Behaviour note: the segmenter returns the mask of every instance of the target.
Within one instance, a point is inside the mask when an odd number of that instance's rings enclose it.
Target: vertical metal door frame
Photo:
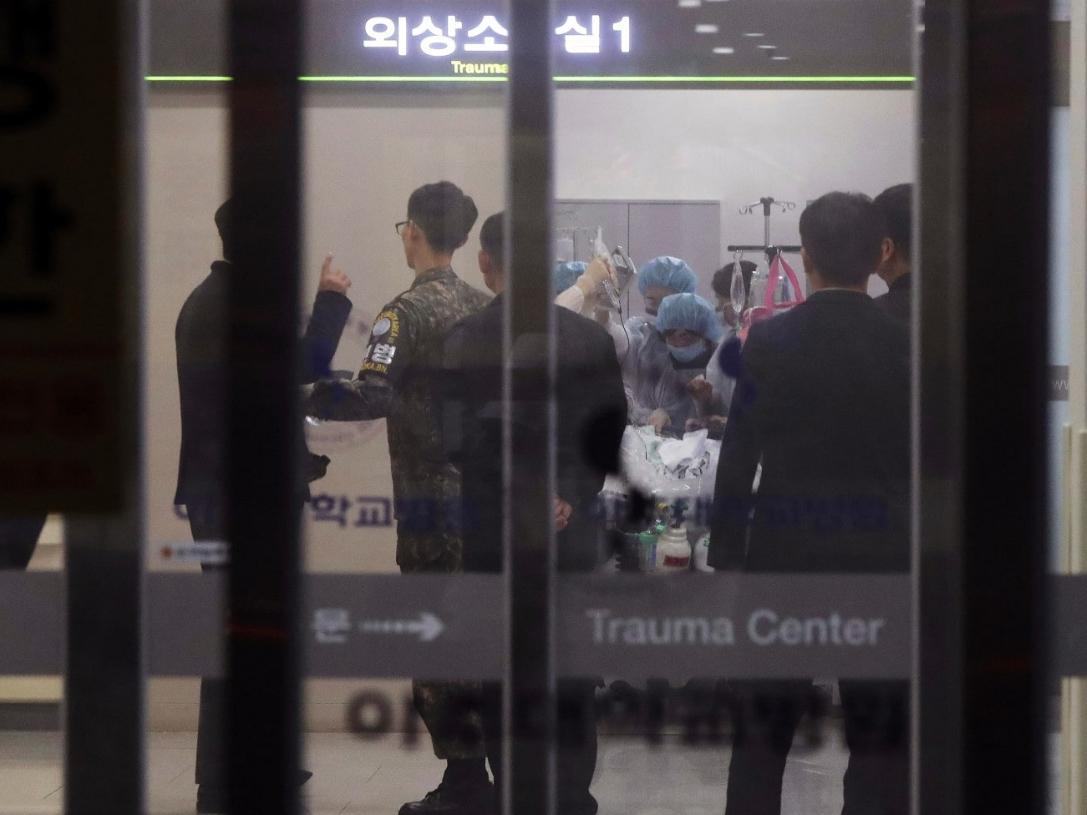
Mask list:
[[[553,204],[553,85],[551,68],[552,4],[549,0],[511,0],[511,38],[508,113],[509,156],[506,259],[509,288],[505,303],[506,347],[516,355],[526,349],[531,360],[527,367],[506,368],[505,393],[505,545],[508,588],[508,664],[505,701],[509,752],[505,776],[505,811],[525,815],[549,815],[555,808],[555,710],[553,664],[554,600],[554,532],[551,505],[555,475],[553,394],[555,367],[550,262],[552,251],[551,220]],[[511,409],[516,401],[518,414],[547,432],[531,438],[513,434]]]
[[[67,813],[134,815],[143,811],[145,706],[142,612],[144,484],[141,455],[142,445],[143,304],[142,299],[143,204],[142,197],[144,89],[142,79],[144,4],[141,0],[121,0],[100,5],[101,25],[85,35],[98,38],[95,69],[106,67],[113,73],[114,97],[97,114],[114,121],[118,138],[111,155],[94,155],[93,160],[111,162],[116,176],[116,189],[103,191],[103,206],[116,206],[114,231],[100,236],[101,241],[116,241],[120,262],[116,269],[102,269],[102,275],[119,275],[124,299],[118,310],[123,320],[117,363],[123,373],[113,397],[119,414],[117,454],[123,479],[121,510],[106,515],[66,515],[67,659],[65,677],[65,755],[64,806]]]
[[[292,815],[299,809],[300,695],[299,685],[300,617],[300,516],[303,491],[298,460],[302,442],[298,386],[298,335],[301,208],[301,85],[303,5],[301,0],[232,0],[230,7],[230,159],[236,251],[229,282],[228,425],[228,536],[230,541],[228,781],[231,812]]]
[[[1069,58],[1070,146],[1068,171],[1071,176],[1070,229],[1071,286],[1067,300],[1070,317],[1069,410],[1065,439],[1066,460],[1063,516],[1067,523],[1063,537],[1062,567],[1066,571],[1079,574],[1087,569],[1087,536],[1085,532],[1087,493],[1084,475],[1087,423],[1087,0],[1073,0],[1070,4],[1070,53]],[[1087,681],[1076,676],[1062,679],[1061,815],[1077,815],[1087,809]]]
[[[1050,43],[1049,0],[927,0],[924,9],[920,127],[921,181],[916,256],[920,261],[919,299],[915,307],[916,350],[915,414],[920,428],[916,536],[918,650],[914,811],[931,815],[996,812],[1039,813],[1044,812],[1046,739],[1045,561],[1047,517],[1046,410]]]

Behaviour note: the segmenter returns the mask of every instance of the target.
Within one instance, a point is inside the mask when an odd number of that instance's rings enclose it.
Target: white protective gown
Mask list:
[[[720,358],[725,345],[738,336],[736,329],[728,327],[723,340],[716,350],[707,367],[706,379],[714,389],[715,398],[723,405],[724,412],[718,415],[726,415],[730,407],[736,383],[735,379],[725,374],[720,365]]]
[[[637,336],[637,342],[632,340],[630,353],[624,366],[624,376],[629,398],[631,423],[639,426],[648,424],[649,418],[656,410],[665,410],[671,419],[671,432],[683,435],[687,420],[701,417],[702,413],[698,404],[686,388],[693,379],[707,374],[707,361],[688,366],[674,362],[663,336],[646,322]],[[716,394],[706,415],[720,415],[726,407]]]

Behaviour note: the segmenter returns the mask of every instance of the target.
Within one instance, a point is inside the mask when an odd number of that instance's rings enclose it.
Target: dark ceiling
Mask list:
[[[585,25],[593,14],[601,16],[602,49],[599,55],[573,55],[563,52],[561,38],[556,37],[556,74],[571,76],[739,76],[770,77],[795,76],[844,77],[903,76],[912,74],[912,0],[575,0],[558,0],[558,22],[573,14]],[[419,75],[448,74],[450,60],[501,59],[458,51],[446,59],[419,54],[417,38],[410,38],[409,55],[400,57],[394,49],[363,49],[363,23],[372,16],[406,17],[414,27],[426,14],[441,22],[452,13],[470,29],[488,13],[508,22],[503,3],[484,0],[311,0],[308,4],[306,73],[314,75]],[[224,0],[151,0],[151,73],[159,75],[226,74]],[[618,40],[610,25],[625,16],[631,17],[632,45],[630,54],[619,53]]]

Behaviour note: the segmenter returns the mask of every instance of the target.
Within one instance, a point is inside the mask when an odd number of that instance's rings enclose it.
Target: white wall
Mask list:
[[[500,209],[504,196],[504,117],[502,107],[474,97],[424,97],[427,107],[406,106],[400,97],[381,97],[357,104],[358,98],[323,94],[308,110],[305,129],[306,265],[305,298],[312,298],[323,254],[331,250],[355,283],[350,293],[356,307],[333,367],[358,370],[370,321],[379,309],[412,282],[393,225],[403,218],[409,193],[422,183],[449,177],[466,187],[484,214]],[[210,263],[220,255],[212,214],[226,196],[226,114],[218,95],[153,94],[148,115],[148,364],[146,432],[149,480],[148,506],[152,564],[163,543],[188,539],[188,527],[172,510],[180,432],[173,333],[178,312],[188,293],[206,276]],[[321,491],[351,498],[392,494],[383,422],[369,427],[323,427],[314,435],[313,448],[334,458],[329,477],[320,483]],[[318,571],[393,571],[394,538],[391,529],[357,529],[332,523],[310,525],[308,565]],[[473,250],[464,252],[459,264],[465,279],[480,283]]]
[[[166,542],[188,540],[188,525],[175,517],[172,510],[180,436],[174,329],[180,308],[188,294],[207,274],[211,262],[220,256],[220,248],[212,216],[226,194],[226,113],[215,98],[184,96],[166,100],[152,97],[152,107],[147,111],[146,248],[145,307],[146,311],[145,468],[147,475],[149,564],[156,565],[156,554]]]

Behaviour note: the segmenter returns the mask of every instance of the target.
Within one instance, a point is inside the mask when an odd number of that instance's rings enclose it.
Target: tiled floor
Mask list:
[[[671,743],[656,749],[635,738],[601,738],[599,761],[593,790],[601,805],[601,815],[719,815],[723,812],[728,758],[728,748],[694,748]],[[418,798],[437,783],[443,766],[426,749],[404,750],[398,736],[364,741],[345,734],[309,734],[305,765],[316,773],[305,789],[305,804],[310,815],[394,815],[404,801]],[[63,794],[61,765],[62,741],[57,733],[0,732],[0,815],[54,815],[62,812]],[[847,758],[839,740],[829,739],[819,751],[793,752],[786,771],[782,815],[838,815],[842,805],[841,780]],[[150,815],[192,815],[194,808],[195,733],[152,733],[148,741],[147,787]],[[1051,761],[1050,812],[1058,812],[1059,779],[1055,762]],[[1058,738],[1051,735],[1051,759],[1057,756]]]
[[[604,815],[720,815],[723,811],[728,749],[694,748],[668,744],[655,749],[636,739],[602,738],[594,791]],[[396,737],[364,742],[345,734],[310,734],[305,764],[316,773],[305,789],[307,810],[313,815],[394,815],[403,802],[417,798],[437,784],[443,766],[425,749],[405,751]],[[62,812],[61,738],[56,734],[0,732],[0,812],[4,815],[32,815]],[[189,815],[194,812],[195,735],[190,733],[154,733],[148,738],[148,810],[153,815]],[[841,809],[841,777],[847,757],[839,744],[833,740],[819,751],[793,756],[786,773],[784,815],[832,815]]]

